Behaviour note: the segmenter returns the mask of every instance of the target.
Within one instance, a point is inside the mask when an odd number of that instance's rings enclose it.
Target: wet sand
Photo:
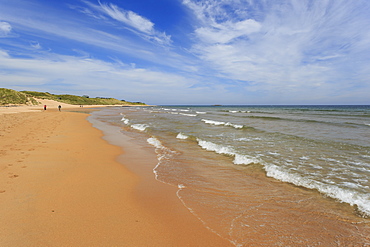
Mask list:
[[[27,112],[12,114],[0,114],[0,246],[231,246],[230,242],[221,238],[207,229],[204,225],[183,206],[176,196],[177,188],[156,181],[150,170],[158,163],[153,149],[132,145],[129,138],[120,141],[124,148],[108,144],[102,137],[102,132],[94,127],[86,120],[87,114],[64,111],[67,106],[62,105],[62,112],[58,112],[56,107],[48,107],[48,111],[42,111],[40,105],[33,113]],[[140,173],[127,169],[125,164],[131,167],[142,167]]]

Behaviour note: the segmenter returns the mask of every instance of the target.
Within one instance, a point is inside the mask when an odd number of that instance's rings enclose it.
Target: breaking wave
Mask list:
[[[200,121],[206,122],[204,123],[218,126],[221,125],[225,126],[229,126],[233,127],[237,129],[240,129],[244,127],[243,125],[231,124],[233,123],[227,122],[216,121],[212,120],[203,119]]]

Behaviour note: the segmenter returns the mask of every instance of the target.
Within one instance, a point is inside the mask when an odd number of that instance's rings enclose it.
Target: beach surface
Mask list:
[[[17,105],[1,106],[0,109],[0,115],[4,114],[8,114],[26,112],[37,112],[44,111],[44,106],[46,106],[46,109],[50,111],[58,110],[58,106],[61,106],[61,110],[65,110],[66,109],[71,110],[73,109],[86,108],[107,107],[107,105],[84,105],[82,106],[78,105],[74,105],[58,102],[53,100],[41,99],[40,99],[34,98],[41,104],[37,105]]]
[[[233,246],[230,242],[220,237],[209,230],[183,205],[176,195],[177,188],[156,181],[151,171],[158,161],[153,149],[131,144],[129,138],[120,140],[122,148],[108,143],[103,137],[103,133],[86,120],[88,114],[67,111],[80,107],[61,104],[62,112],[58,111],[57,106],[61,103],[43,101],[43,105],[27,107],[1,107],[0,116],[0,246]],[[45,103],[48,107],[46,111],[42,110]]]

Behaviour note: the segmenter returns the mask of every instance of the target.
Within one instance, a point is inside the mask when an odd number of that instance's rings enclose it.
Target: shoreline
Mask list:
[[[1,153],[0,174],[0,218],[3,223],[0,227],[0,246],[158,246],[233,246],[230,242],[211,232],[183,206],[176,196],[176,188],[156,181],[150,167],[156,164],[157,160],[153,149],[133,145],[128,138],[120,141],[124,148],[108,144],[101,131],[94,127],[86,120],[87,114],[63,111],[68,107],[62,107],[62,112],[58,112],[57,108],[51,110],[11,114],[0,114]],[[126,167],[126,163],[131,167],[144,166],[142,173],[137,174]]]

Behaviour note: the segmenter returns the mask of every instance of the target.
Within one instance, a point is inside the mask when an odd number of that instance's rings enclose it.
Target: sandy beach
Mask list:
[[[58,106],[60,105],[61,106],[61,110],[70,109],[68,110],[75,109],[79,109],[82,107],[79,105],[74,105],[58,102],[53,100],[41,99],[35,99],[41,104],[37,105],[21,105],[1,106],[0,109],[0,115],[3,114],[8,114],[26,112],[39,112],[44,111],[44,107],[46,104],[47,111],[53,111],[58,110]],[[84,105],[83,108],[108,107],[105,105]]]
[[[176,196],[176,188],[166,185],[155,180],[150,170],[158,163],[153,149],[131,145],[128,138],[123,148],[109,144],[103,138],[103,133],[86,120],[88,114],[66,111],[72,107],[62,103],[62,111],[58,112],[58,102],[44,102],[48,107],[46,111],[42,111],[43,105],[27,107],[1,107],[0,114],[0,233],[0,246],[232,246],[230,242],[220,237],[209,230],[183,206]],[[137,172],[126,167],[142,167],[141,171]]]

